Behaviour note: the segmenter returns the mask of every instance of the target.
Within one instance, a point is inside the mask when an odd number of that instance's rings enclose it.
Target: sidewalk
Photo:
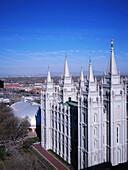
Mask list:
[[[42,147],[41,147],[40,143],[35,144],[31,145],[37,150],[38,150],[38,153],[39,151],[42,155],[43,156],[48,160],[49,160],[50,163],[54,165],[55,168],[56,166],[56,170],[57,169],[61,170],[59,169],[64,170],[68,170],[68,168],[64,166],[61,162],[54,157],[47,151]]]

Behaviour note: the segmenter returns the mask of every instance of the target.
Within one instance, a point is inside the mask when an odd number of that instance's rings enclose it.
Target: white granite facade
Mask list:
[[[127,131],[128,133],[127,124],[127,117],[126,102],[127,104],[126,97],[127,97],[126,84],[122,81],[120,79],[120,73],[117,72],[116,62],[115,61],[113,49],[113,40],[111,43],[111,51],[110,58],[108,66],[107,72],[108,73],[104,74],[103,84],[104,98],[104,105],[106,109],[107,127],[106,126],[107,132],[107,161],[109,161],[111,162],[113,166],[119,164],[119,163],[123,163],[127,161]]]
[[[49,68],[48,71],[48,75],[45,89],[41,94],[41,113],[42,111],[41,118],[41,144],[46,150],[51,149],[58,154],[68,162],[71,163],[71,155],[70,157],[71,149],[71,134],[70,136],[71,128],[70,116],[71,117],[70,111],[70,107],[66,102],[70,100],[77,101],[76,96],[76,88],[73,83],[71,76],[70,76],[67,62],[67,58],[65,58],[64,74],[62,77],[60,82],[60,86],[54,86],[53,82],[51,78]]]
[[[117,69],[113,49],[113,41],[111,41],[111,51],[110,58],[108,66],[107,71],[104,75],[102,81],[97,83],[97,81],[93,74],[91,63],[91,60],[89,63],[89,67],[88,74],[86,80],[84,77],[82,67],[81,70],[81,74],[77,86],[74,83],[70,75],[67,61],[67,57],[65,58],[64,73],[62,77],[58,86],[55,86],[52,81],[49,69],[48,70],[48,75],[46,83],[46,87],[41,94],[41,112],[42,110],[41,119],[41,144],[46,150],[51,149],[65,159],[67,162],[72,163],[73,158],[72,155],[74,153],[78,155],[75,155],[77,163],[75,165],[79,169],[89,167],[106,162],[110,162],[114,166],[120,163],[127,162],[128,156],[127,141],[128,137],[127,132],[128,131],[127,126],[127,83],[120,80],[120,73],[117,72]],[[75,146],[77,143],[77,151],[73,148],[74,143],[71,142],[76,139]],[[72,110],[77,107],[77,112]],[[76,133],[78,137],[74,137]],[[72,133],[74,129],[75,133]]]
[[[85,88],[82,89],[80,88],[78,100],[78,169],[80,169],[96,165],[106,161],[106,133],[103,132],[106,132],[106,114],[103,109],[103,94],[102,90],[99,89],[99,85],[97,83],[96,79],[94,79],[91,65],[90,61],[89,68],[88,77],[85,83]]]

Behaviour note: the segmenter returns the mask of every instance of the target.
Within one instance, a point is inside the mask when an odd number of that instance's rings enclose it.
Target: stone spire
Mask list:
[[[48,66],[48,72],[47,79],[47,83],[52,82],[51,79],[50,70]]]
[[[114,55],[113,48],[113,40],[111,40],[111,52],[109,61],[107,70],[107,74],[113,75],[117,75],[118,73],[117,74],[117,69]]]
[[[69,70],[67,60],[67,56],[65,56],[65,60],[64,71],[64,77],[69,77]]]
[[[91,61],[90,59],[89,64],[88,77],[88,81],[90,82],[94,82],[94,78],[92,70]]]
[[[80,79],[82,83],[84,80],[83,70],[81,66],[81,76]]]

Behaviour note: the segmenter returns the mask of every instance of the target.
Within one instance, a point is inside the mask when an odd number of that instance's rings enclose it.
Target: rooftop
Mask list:
[[[64,106],[68,106],[66,107],[73,106],[78,107],[78,103],[74,101],[69,101],[65,103],[60,102],[59,104],[62,104]]]
[[[35,127],[36,123],[36,119],[35,117],[39,109],[40,105],[40,104],[34,102],[28,101],[21,101],[16,103],[15,103],[11,105],[11,107],[13,110],[14,115],[17,116],[21,118],[25,118],[27,115],[29,118],[32,126],[33,124]]]

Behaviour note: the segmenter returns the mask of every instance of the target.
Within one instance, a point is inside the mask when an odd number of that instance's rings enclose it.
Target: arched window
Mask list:
[[[97,132],[97,128],[94,128],[94,136],[96,136]]]
[[[118,121],[120,117],[120,106],[118,104],[116,111],[116,113],[117,117],[116,115]]]
[[[116,137],[117,143],[120,143],[120,126],[118,125],[116,129],[117,133],[117,139]]]
[[[69,97],[68,99],[69,103],[71,101],[71,97]]]
[[[97,147],[97,142],[98,141],[94,140],[94,149],[98,148]]]

